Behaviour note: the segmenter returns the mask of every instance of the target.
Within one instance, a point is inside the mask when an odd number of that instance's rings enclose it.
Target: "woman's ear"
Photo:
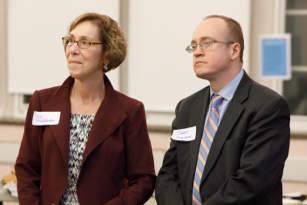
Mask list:
[[[102,59],[101,66],[103,69],[103,71],[104,73],[108,71],[109,70],[108,66],[109,64],[109,60],[105,59],[103,61]]]
[[[107,59],[103,59],[105,58],[101,59],[101,61],[100,65],[103,66],[106,64],[108,65],[109,64],[109,60]]]

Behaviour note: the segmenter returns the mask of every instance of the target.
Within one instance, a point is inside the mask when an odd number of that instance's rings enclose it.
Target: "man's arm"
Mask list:
[[[179,180],[178,172],[177,151],[177,142],[173,140],[172,139],[169,150],[165,154],[162,167],[159,172],[156,184],[156,189],[155,194],[158,205],[174,205],[172,204],[180,205],[184,205],[184,202],[180,187]],[[178,129],[177,128],[177,117],[176,117],[173,122],[172,126],[172,130]],[[178,104],[175,112],[176,116],[178,116],[178,112],[180,104],[179,102]]]
[[[281,180],[284,164],[288,154],[290,134],[289,124],[290,118],[288,106],[284,99],[280,98],[274,98],[268,102],[260,109],[251,122],[247,130],[246,142],[241,155],[240,164],[240,169],[235,173],[220,187],[216,193],[206,200],[203,204],[208,205],[253,204],[260,204],[256,201],[267,198],[268,194],[276,184]]]

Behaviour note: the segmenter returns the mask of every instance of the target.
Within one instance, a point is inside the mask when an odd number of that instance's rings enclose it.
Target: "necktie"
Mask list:
[[[193,188],[193,205],[201,205],[202,203],[199,191],[200,184],[202,176],[203,171],[206,164],[207,158],[216,132],[218,127],[220,118],[218,108],[221,103],[223,99],[222,97],[217,94],[212,95],[211,105],[209,111],[209,116],[204,130],[199,149],[199,151],[196,169],[194,177]]]

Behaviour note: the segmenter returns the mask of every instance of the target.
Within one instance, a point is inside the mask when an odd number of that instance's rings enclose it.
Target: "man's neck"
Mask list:
[[[210,85],[214,91],[214,92],[218,92],[222,89],[228,84],[238,75],[242,68],[243,67],[240,67],[229,69],[229,72],[225,73],[222,74],[212,79],[209,79]]]

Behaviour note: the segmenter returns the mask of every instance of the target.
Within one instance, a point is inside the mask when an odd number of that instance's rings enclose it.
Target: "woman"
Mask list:
[[[126,57],[126,41],[123,33],[116,22],[108,16],[91,13],[87,13],[76,18],[70,25],[67,36],[63,40],[70,77],[60,86],[34,92],[30,102],[25,124],[25,130],[15,168],[16,170],[19,200],[19,205],[46,204],[94,205],[99,204],[144,204],[152,194],[155,186],[155,174],[151,146],[147,131],[144,108],[143,104],[114,90],[105,73],[119,66]]]

